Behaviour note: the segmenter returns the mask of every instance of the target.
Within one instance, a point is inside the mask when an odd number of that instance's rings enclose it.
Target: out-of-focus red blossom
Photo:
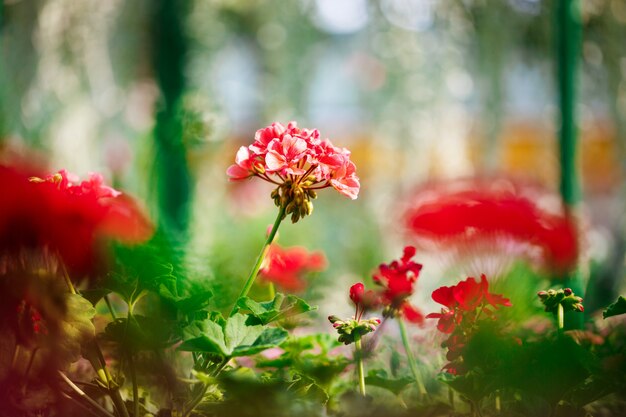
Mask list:
[[[493,181],[471,179],[427,186],[416,192],[405,217],[407,227],[419,241],[436,242],[443,250],[476,248],[481,241],[505,238],[539,248],[542,254],[541,259],[545,267],[558,271],[564,271],[572,268],[577,261],[579,242],[575,223],[558,207],[556,212],[550,212],[538,204],[539,200],[546,200],[547,192],[538,188],[502,180]],[[529,254],[528,250],[519,252]],[[466,246],[468,240],[472,243]]]
[[[407,321],[418,324],[422,323],[424,318],[420,311],[409,303],[407,299],[413,294],[415,285],[423,266],[411,260],[415,255],[416,249],[410,245],[404,248],[403,255],[399,260],[395,260],[388,264],[381,264],[373,277],[374,282],[383,287],[380,293],[380,300],[382,304],[388,307],[393,316],[399,315],[406,319]]]
[[[88,180],[79,182],[77,178],[63,170],[55,174],[42,177],[33,177],[27,174],[25,169],[0,165],[0,187],[4,195],[9,196],[0,207],[0,253],[16,253],[24,249],[31,250],[45,250],[59,255],[68,268],[83,272],[91,268],[95,259],[94,246],[98,237],[108,237],[128,243],[139,243],[149,238],[153,232],[153,227],[133,201],[112,188],[105,185],[100,174],[91,174]]]
[[[279,185],[288,180],[300,184],[306,189],[316,190],[322,188],[333,187],[340,193],[352,199],[357,199],[360,187],[359,179],[356,175],[356,167],[350,159],[350,151],[345,148],[337,148],[327,139],[320,139],[320,132],[316,129],[300,129],[295,122],[290,122],[286,127],[280,123],[275,123],[256,132],[254,142],[247,147],[243,146],[237,152],[234,164],[227,169],[227,175],[234,181],[241,180],[256,176],[266,181]]]
[[[297,292],[304,290],[306,286],[306,281],[302,278],[306,273],[323,271],[327,265],[325,256],[320,252],[309,252],[306,248],[296,246],[294,247],[284,248],[275,243],[271,245],[259,274],[262,280],[273,283],[288,291]]]
[[[488,315],[494,312],[489,308],[496,309],[500,306],[512,306],[510,300],[500,295],[490,293],[486,276],[483,274],[479,283],[472,276],[454,286],[444,286],[437,289],[432,293],[432,299],[446,308],[441,308],[441,313],[430,313],[425,318],[434,318],[438,319],[437,327],[439,331],[448,334],[452,333],[464,320],[469,321],[473,321],[477,319],[476,315],[470,314],[480,307],[482,307],[481,311]]]

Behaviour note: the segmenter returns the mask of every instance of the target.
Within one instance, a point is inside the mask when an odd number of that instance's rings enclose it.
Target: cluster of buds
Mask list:
[[[336,316],[332,315],[328,317],[329,320],[337,331],[339,335],[338,341],[348,345],[355,342],[355,337],[361,338],[362,336],[375,331],[377,327],[381,322],[381,320],[377,318],[372,318],[360,320],[353,318],[342,320]]]
[[[315,183],[315,179],[312,177],[300,182],[287,180],[272,191],[271,196],[276,206],[285,208],[285,212],[284,216],[291,215],[291,219],[292,223],[296,223],[299,219],[313,213],[313,205],[311,200],[317,198],[317,193],[313,189],[307,188]]]
[[[537,294],[540,300],[545,307],[545,311],[556,313],[560,304],[562,306],[564,311],[571,311],[584,312],[584,307],[582,304],[583,299],[574,294],[571,288],[564,288],[566,289],[555,290],[551,289],[547,291],[539,291]]]

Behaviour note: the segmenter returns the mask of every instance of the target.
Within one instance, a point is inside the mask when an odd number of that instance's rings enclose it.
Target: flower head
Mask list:
[[[382,304],[386,306],[385,312],[385,316],[394,317],[399,315],[411,322],[416,323],[420,323],[424,320],[422,314],[408,302],[408,298],[413,294],[415,284],[423,266],[411,260],[415,255],[416,251],[411,245],[404,248],[403,255],[399,260],[395,260],[388,264],[381,264],[373,277],[374,282],[382,287],[380,294]]]
[[[462,375],[468,371],[466,364],[463,357],[466,343],[470,340],[476,329],[482,314],[495,319],[493,312],[501,306],[511,306],[510,301],[501,295],[490,293],[486,277],[483,273],[479,283],[472,276],[453,286],[444,286],[437,289],[432,293],[432,299],[443,306],[439,313],[429,313],[426,318],[438,319],[437,328],[440,332],[450,335],[441,346],[448,349],[446,357],[450,362],[442,368],[447,372],[454,375]]]
[[[488,181],[473,179],[467,179],[431,185],[417,191],[405,218],[407,227],[418,244],[451,254],[460,260],[475,259],[482,256],[490,260],[484,267],[492,266],[494,257],[498,260],[498,268],[508,265],[513,258],[512,253],[522,258],[529,258],[534,263],[556,271],[566,271],[574,266],[578,257],[579,241],[575,223],[564,213],[558,204],[548,205],[544,202],[559,201],[540,188],[501,179]]]
[[[475,314],[477,309],[487,314],[491,314],[493,309],[497,309],[501,306],[511,306],[510,300],[500,295],[490,293],[486,276],[482,273],[480,282],[477,282],[472,276],[454,286],[444,286],[437,289],[432,293],[432,299],[443,306],[440,313],[430,313],[425,318],[434,318],[438,319],[437,329],[444,333],[452,333],[458,325],[464,322],[470,324],[476,321],[479,315]]]
[[[294,247],[284,248],[273,242],[270,248],[259,274],[262,279],[268,282],[271,282],[289,291],[302,291],[305,287],[305,282],[302,277],[309,272],[318,272],[324,270],[326,266],[326,260],[324,256],[321,252],[309,252],[303,247]]]
[[[277,122],[256,132],[254,141],[250,146],[240,148],[236,156],[235,163],[226,170],[231,180],[242,180],[255,176],[278,186],[272,195],[276,205],[285,209],[285,216],[290,214],[294,223],[312,212],[311,199],[316,198],[316,190],[332,187],[342,194],[352,199],[357,199],[360,186],[359,179],[356,175],[356,167],[350,159],[350,152],[344,148],[337,148],[327,139],[321,140],[319,130],[300,129],[295,122],[291,122],[286,126]]]
[[[51,175],[40,177],[29,177],[20,168],[0,166],[0,188],[4,194],[12,196],[0,208],[0,253],[18,253],[24,249],[45,251],[59,256],[69,268],[84,271],[92,266],[94,259],[94,250],[97,238],[101,236],[114,238],[129,243],[136,243],[146,240],[152,233],[152,227],[133,201],[112,188],[104,185],[102,177],[98,174],[91,174],[89,179],[81,182],[77,177],[63,170]]]

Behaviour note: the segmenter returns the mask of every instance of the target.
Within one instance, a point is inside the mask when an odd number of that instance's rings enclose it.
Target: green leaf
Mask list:
[[[177,349],[185,351],[204,352],[218,354],[225,357],[230,355],[230,350],[226,347],[224,339],[224,333],[222,328],[218,323],[211,321],[206,321],[205,334],[198,337],[184,341]]]
[[[313,307],[298,297],[291,295],[285,296],[281,293],[277,293],[274,299],[269,301],[259,303],[248,297],[243,297],[238,300],[237,304],[239,308],[250,311],[254,319],[250,321],[250,324],[255,324],[257,323],[265,325],[275,321],[280,320],[300,314],[316,310],[318,307]]]
[[[603,318],[605,319],[609,317],[620,315],[626,313],[626,300],[623,296],[619,296],[616,302],[608,306],[603,312]]]
[[[397,395],[406,388],[407,385],[414,382],[413,378],[406,376],[399,378],[395,379],[389,377],[386,371],[382,369],[378,369],[376,370],[371,370],[365,379],[366,384],[383,388],[388,390]]]
[[[248,346],[237,346],[234,350],[232,356],[247,356],[258,353],[264,350],[279,346],[288,336],[288,332],[283,329],[277,328],[266,328],[252,344]]]
[[[95,329],[92,320],[96,312],[90,301],[77,294],[67,294],[66,299],[66,314],[60,322],[62,337],[56,341],[57,351],[57,356],[68,363],[74,362],[80,358],[81,350],[85,342],[95,337]]]
[[[259,325],[251,325],[247,323],[249,317],[239,313],[225,320],[219,315],[212,315],[220,322],[206,321],[205,333],[200,336],[187,340],[180,345],[179,350],[211,353],[218,354],[224,357],[233,357],[248,356],[279,345],[287,338],[288,334],[285,330],[277,328],[269,328]]]
[[[314,379],[299,373],[295,373],[289,387],[289,391],[293,392],[296,397],[314,402],[315,403],[326,404],[329,399],[329,395],[323,388],[318,385]]]
[[[247,316],[240,314],[235,314],[235,315],[227,319],[224,329],[224,338],[226,346],[229,351],[229,355],[233,352],[236,347],[240,346],[251,345],[260,336],[263,331],[263,326],[259,325],[246,325]]]
[[[176,327],[176,323],[157,318],[134,315],[130,319],[124,318],[119,318],[107,325],[104,333],[106,338],[115,342],[124,348],[129,349],[133,352],[160,349],[168,347],[180,340],[179,332]]]

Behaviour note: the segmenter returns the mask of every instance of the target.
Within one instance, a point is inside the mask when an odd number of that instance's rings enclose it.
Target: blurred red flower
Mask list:
[[[23,250],[45,251],[54,255],[58,255],[67,267],[76,271],[85,272],[92,268],[95,258],[95,245],[98,237],[109,237],[128,243],[138,243],[149,238],[153,232],[153,227],[134,202],[117,191],[103,184],[102,176],[93,173],[88,180],[79,182],[77,178],[64,171],[41,178],[28,176],[25,169],[0,165],[0,188],[5,196],[9,196],[0,207],[0,253],[18,253]]]
[[[416,249],[410,245],[404,248],[403,255],[399,260],[395,260],[388,264],[381,264],[373,277],[374,282],[383,287],[380,294],[380,300],[382,304],[386,306],[391,316],[400,315],[410,322],[419,324],[423,322],[423,315],[414,307],[408,302],[408,298],[413,294],[415,284],[423,266],[411,260],[415,255]]]
[[[406,213],[406,225],[418,242],[424,244],[435,243],[438,250],[448,251],[455,250],[462,256],[475,257],[477,251],[482,247],[491,252],[501,251],[505,257],[512,258],[516,253],[521,256],[529,256],[534,252],[528,247],[537,248],[541,255],[539,259],[544,266],[557,272],[566,271],[574,266],[578,257],[578,237],[575,223],[564,213],[560,205],[556,204],[556,210],[550,211],[537,202],[549,200],[550,194],[540,188],[519,184],[504,180],[483,180],[469,179],[428,186],[421,189],[416,193],[410,207]],[[509,242],[521,244],[515,249]]]
[[[306,248],[297,246],[294,247],[284,248],[275,243],[271,245],[259,274],[262,280],[273,283],[286,290],[292,292],[299,292],[306,288],[306,281],[302,278],[306,273],[323,271],[326,267],[326,259],[322,252],[308,252]]]

